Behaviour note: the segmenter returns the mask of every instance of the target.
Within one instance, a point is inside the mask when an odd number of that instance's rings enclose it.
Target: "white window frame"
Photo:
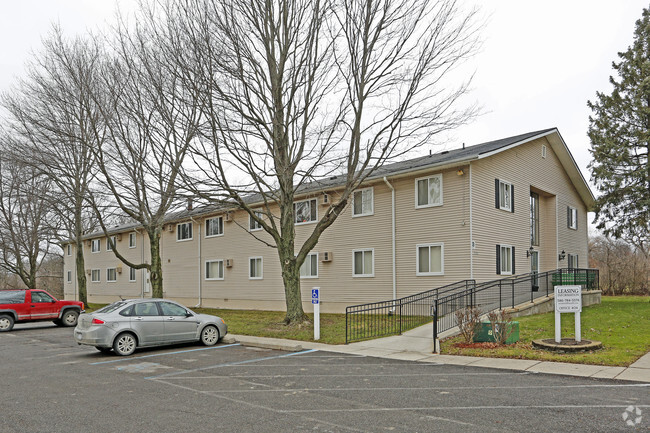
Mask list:
[[[249,232],[258,231],[263,229],[262,225],[257,222],[257,221],[253,219],[253,217],[249,215]],[[263,212],[258,210],[254,210],[253,212],[259,219],[263,218]]]
[[[219,217],[206,218],[205,223],[206,227],[205,228],[205,237],[208,238],[223,236],[224,234],[223,216],[217,216]],[[208,221],[218,221],[217,226],[220,231],[220,233],[214,234],[208,234]]]
[[[137,270],[134,268],[129,267],[129,282],[136,282],[137,278]]]
[[[91,240],[91,253],[100,253],[101,251],[101,239],[95,239]]]
[[[305,261],[304,261],[299,270],[301,279],[314,279],[319,278],[319,272],[318,257],[319,257],[317,252],[310,252],[306,257]],[[311,261],[314,256],[316,257],[316,271],[315,275],[302,275],[303,271],[303,267],[305,267],[305,269],[308,262],[310,265],[310,270],[314,270],[312,269],[311,268]]]
[[[137,244],[137,237],[136,233],[132,232],[130,233],[129,234],[129,248],[136,248]]]
[[[312,224],[318,222],[318,201],[315,197],[303,200],[296,201],[293,203],[294,223],[295,225],[299,225]],[[309,214],[310,220],[306,221],[299,222],[297,219],[298,215],[296,211],[296,205],[301,204],[299,203],[309,203]],[[315,215],[314,219],[311,219],[312,215],[312,210]]]
[[[215,259],[213,260],[206,260],[205,263],[204,272],[205,280],[208,281],[224,280],[225,278],[225,267],[224,260],[222,259]],[[220,270],[221,276],[219,277],[208,277],[208,265],[214,263],[221,263]]]
[[[577,214],[578,216],[577,208],[570,206],[568,206],[569,210],[570,219],[569,223],[568,228],[572,230],[577,230]]]
[[[542,145],[542,149],[541,153],[542,155],[540,156],[545,159],[547,155],[547,149],[546,145]]]
[[[67,256],[71,256],[71,244],[67,244]]]
[[[248,265],[249,270],[248,272],[249,280],[259,280],[263,279],[263,257],[261,256],[254,256],[248,258],[248,262],[249,266]],[[251,262],[254,260],[259,260],[260,262],[260,275],[258,276],[251,276],[251,272],[252,268],[251,267]]]
[[[500,275],[513,275],[512,268],[512,250],[513,246],[506,244],[499,244],[500,248],[499,253],[500,254],[499,259]],[[504,266],[504,256],[503,252],[506,248],[508,252],[506,256],[507,258],[507,262],[509,265],[509,270],[504,271],[503,264]]]
[[[513,192],[512,183],[501,179],[499,179],[499,209],[504,211],[511,212],[512,212]],[[509,202],[510,206],[509,207],[505,207],[502,205],[503,199],[504,194],[502,194],[502,185],[510,187],[508,188]]]
[[[365,248],[363,249],[356,249],[352,251],[352,276],[355,278],[367,278],[375,276],[375,261],[374,248]],[[358,252],[365,253],[370,252],[372,255],[372,273],[367,273],[359,274],[355,273],[355,254]],[[365,256],[363,262],[365,265]],[[363,271],[365,272],[365,268]]]
[[[91,272],[91,282],[93,283],[97,283],[101,282],[101,269],[92,269]],[[97,278],[94,277],[97,276]]]
[[[567,267],[570,269],[579,269],[579,255],[577,254],[573,254],[569,253],[568,255],[567,253]]]
[[[438,173],[440,174],[431,175],[415,179],[415,207],[416,209],[442,206],[444,201],[443,200],[443,178],[442,173]],[[428,200],[426,204],[419,204],[418,200],[419,198],[418,190],[418,186],[419,182],[423,180],[427,180],[427,201],[429,197],[429,179],[433,178],[439,178],[440,188],[440,198],[439,203],[429,203]]]
[[[358,217],[369,216],[374,214],[374,187],[368,187],[354,191],[352,195],[352,217]],[[370,201],[370,209],[364,213],[363,206],[363,198],[364,194],[369,192],[371,196]],[[356,195],[360,193],[362,205],[362,209],[361,213],[356,214],[355,209]]]
[[[106,271],[106,279],[107,283],[113,283],[117,282],[117,269],[115,268],[107,268]],[[114,279],[110,279],[110,271],[113,271],[114,277]]]
[[[117,238],[114,234],[113,236],[108,237],[106,243],[106,251],[113,251],[113,249],[111,246],[111,241],[114,243],[112,244],[116,246],[117,242]]]
[[[182,242],[189,241],[193,240],[193,224],[191,221],[189,222],[178,223],[176,229],[177,238],[176,241],[178,242]],[[186,238],[180,239],[181,233],[180,227],[182,226],[187,226],[189,227],[190,237]]]
[[[72,283],[72,272],[73,271],[69,270],[67,272],[67,283]]]
[[[426,244],[416,244],[416,276],[439,276],[444,275],[444,243],[430,243]],[[441,268],[440,272],[430,272],[432,271],[424,272],[420,272],[420,256],[419,252],[420,248],[427,248],[428,246],[430,255],[431,247],[440,247],[440,261],[441,259],[440,268]]]

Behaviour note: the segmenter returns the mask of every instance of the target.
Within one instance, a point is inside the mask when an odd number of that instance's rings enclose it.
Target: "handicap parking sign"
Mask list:
[[[319,290],[317,289],[312,289],[312,304],[318,304],[319,302]]]

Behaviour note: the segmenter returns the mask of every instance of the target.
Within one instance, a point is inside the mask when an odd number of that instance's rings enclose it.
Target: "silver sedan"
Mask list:
[[[113,350],[116,354],[124,356],[132,354],[137,348],[196,341],[200,341],[207,346],[215,345],[227,332],[227,326],[223,320],[216,316],[196,313],[176,302],[164,299],[135,299],[116,302],[94,312],[80,315],[74,333],[76,343],[95,346],[99,351],[107,353]]]

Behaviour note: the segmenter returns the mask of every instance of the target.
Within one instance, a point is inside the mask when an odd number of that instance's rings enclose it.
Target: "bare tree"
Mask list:
[[[53,214],[51,205],[52,201],[48,197],[52,193],[51,182],[46,176],[42,176],[33,168],[0,156],[0,268],[19,277],[23,284],[30,289],[36,289],[38,272],[42,264],[51,253],[52,241],[56,233],[56,227],[52,222]],[[7,149],[7,140],[6,135],[0,144],[0,148]]]
[[[101,67],[102,80],[96,83],[92,91],[95,104],[100,107],[101,117],[96,139],[101,145],[94,148],[94,161],[100,173],[93,194],[93,204],[103,229],[107,233],[103,208],[98,205],[98,199],[103,197],[115,204],[117,211],[140,224],[149,237],[151,263],[135,263],[123,258],[116,245],[112,245],[113,252],[126,266],[149,270],[153,296],[163,297],[163,281],[160,251],[160,238],[166,214],[177,208],[178,175],[189,145],[194,136],[200,108],[195,91],[179,85],[179,63],[170,60],[178,57],[178,35],[166,16],[144,6],[134,17],[135,25],[130,25],[125,17],[121,17],[109,42],[111,48]]]
[[[322,235],[347,205],[352,192],[380,166],[431,140],[435,135],[464,123],[476,114],[475,108],[457,109],[458,99],[466,93],[468,82],[453,85],[449,72],[477,48],[476,11],[462,12],[454,0],[280,0],[271,2],[259,0],[160,0],[158,4],[177,12],[176,24],[181,27],[186,46],[178,60],[181,65],[202,65],[184,76],[187,88],[200,87],[204,113],[200,139],[192,143],[193,166],[185,172],[190,191],[209,203],[234,202],[271,236],[265,243],[276,249],[281,263],[287,310],[285,323],[305,321],[301,302],[299,268]],[[342,174],[335,201],[315,225],[303,245],[296,245],[295,224],[301,210],[294,208],[294,198],[310,183],[328,177],[332,173]]]
[[[599,278],[600,284],[604,294],[615,295],[625,295],[632,294],[647,295],[650,291],[650,261],[645,251],[637,246],[620,239],[615,239],[605,236],[598,236],[589,240],[589,266],[600,270]]]
[[[8,122],[13,131],[22,138],[11,149],[12,156],[50,179],[52,186],[58,189],[60,198],[54,205],[65,230],[60,236],[75,243],[76,275],[80,300],[87,304],[86,278],[82,236],[93,228],[93,219],[87,205],[89,187],[93,177],[92,149],[100,144],[102,137],[96,132],[101,130],[99,111],[91,97],[90,90],[97,78],[99,63],[103,52],[92,37],[66,40],[60,28],[55,26],[43,43],[43,48],[28,66],[26,78],[21,80],[11,93],[4,93],[2,103],[10,114]]]

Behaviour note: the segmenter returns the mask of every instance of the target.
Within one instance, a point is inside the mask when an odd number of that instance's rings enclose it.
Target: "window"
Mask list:
[[[116,268],[107,268],[107,282],[116,282],[117,279],[117,275]]]
[[[300,268],[300,278],[318,278],[318,253],[309,253]]]
[[[134,268],[129,267],[129,281],[131,282],[135,282],[136,280],[136,269]]]
[[[578,254],[568,254],[568,268],[572,269],[576,269],[579,268],[578,258]]]
[[[263,279],[263,257],[249,257],[249,279]]]
[[[55,301],[50,295],[44,292],[36,291],[32,291],[31,294],[31,302],[36,303],[47,303]]]
[[[531,192],[530,195],[530,227],[531,231],[530,236],[531,245],[539,246],[539,195],[535,193]]]
[[[97,253],[101,251],[101,239],[95,239],[91,241],[91,252],[93,253]]]
[[[210,237],[223,235],[223,217],[217,217],[215,218],[209,218],[205,220],[205,236]]]
[[[317,220],[317,199],[310,199],[308,200],[301,201],[293,203],[294,216],[294,220],[295,224],[303,224],[313,222]]]
[[[253,217],[249,215],[249,231],[253,231],[260,230],[262,229],[262,225],[256,221]],[[263,217],[263,213],[260,211],[254,211],[254,214],[260,219],[264,218]]]
[[[70,256],[71,256],[71,244],[68,244],[67,247],[67,255]]]
[[[224,264],[223,260],[213,260],[211,261],[205,261],[205,280],[224,280]]]
[[[425,178],[416,179],[416,208],[436,206],[440,206],[443,202],[442,183],[442,174],[437,175]]]
[[[513,201],[514,193],[514,188],[512,184],[503,181],[495,178],[495,208],[511,212],[514,212],[514,205]]]
[[[192,230],[192,224],[191,222],[187,222],[185,223],[181,223],[177,225],[177,241],[182,241],[191,240],[193,239]]]
[[[570,229],[577,230],[577,209],[569,206],[567,208],[567,227]]]
[[[91,272],[91,282],[100,282],[100,270],[98,269],[93,269]]]
[[[67,282],[70,283],[72,282],[72,271],[68,270],[67,273]]]
[[[374,277],[374,249],[367,249],[365,250],[357,250],[353,251],[353,277]]]
[[[143,303],[138,303],[134,305],[134,309],[133,316],[158,316],[159,314],[157,304],[156,302],[141,302]]]
[[[162,315],[167,316],[181,316],[185,317],[189,312],[184,308],[179,305],[169,302],[159,302],[159,306],[162,312]]]
[[[109,251],[113,251],[113,248],[116,244],[116,236],[111,236],[107,239],[107,243],[106,250]]]
[[[136,233],[129,233],[129,248],[135,248],[136,246]]]
[[[436,243],[434,244],[429,244],[417,245],[417,256],[416,260],[417,264],[417,270],[416,275],[422,276],[431,275],[443,275],[444,271],[443,260],[444,249],[442,243]]]
[[[496,245],[496,260],[497,274],[504,275],[513,275],[515,272],[515,247],[508,245]]]
[[[542,158],[546,158],[547,153],[547,149],[546,145],[542,145],[542,149],[541,154],[542,152]]]
[[[374,211],[373,206],[373,188],[366,188],[361,190],[354,192],[353,197],[353,207],[352,216],[361,216],[372,215]]]

